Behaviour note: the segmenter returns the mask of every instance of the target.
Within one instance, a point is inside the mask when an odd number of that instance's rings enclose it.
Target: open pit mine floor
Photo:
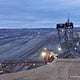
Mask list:
[[[80,80],[80,59],[55,59],[52,63],[42,66],[41,67],[30,70],[17,72],[18,73],[12,73],[0,75],[0,80]]]

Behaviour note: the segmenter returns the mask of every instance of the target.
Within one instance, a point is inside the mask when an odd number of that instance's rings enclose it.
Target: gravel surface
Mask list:
[[[38,68],[26,71],[16,72],[18,73],[12,73],[8,74],[0,75],[0,80],[80,80],[80,59],[57,59],[55,60],[51,63],[40,67]]]

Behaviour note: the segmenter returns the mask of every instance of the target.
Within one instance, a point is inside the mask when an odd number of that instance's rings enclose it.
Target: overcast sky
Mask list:
[[[56,24],[59,23],[63,23],[67,21],[68,15],[68,14],[70,15],[70,19],[73,23],[74,21],[75,27],[79,27],[80,25],[80,0],[0,0],[0,28],[51,28],[56,27]]]

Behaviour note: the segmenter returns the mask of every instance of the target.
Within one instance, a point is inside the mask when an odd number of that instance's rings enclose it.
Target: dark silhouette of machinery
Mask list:
[[[64,48],[68,49],[72,46],[73,42],[73,23],[69,21],[69,18],[68,21],[66,23],[62,24],[57,24],[56,29],[57,27],[59,41],[62,48]]]

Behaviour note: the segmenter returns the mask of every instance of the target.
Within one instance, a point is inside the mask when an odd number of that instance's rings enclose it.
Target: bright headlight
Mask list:
[[[41,55],[43,57],[47,56],[46,55],[46,52],[42,52]]]
[[[58,50],[59,51],[63,50],[59,47]]]

